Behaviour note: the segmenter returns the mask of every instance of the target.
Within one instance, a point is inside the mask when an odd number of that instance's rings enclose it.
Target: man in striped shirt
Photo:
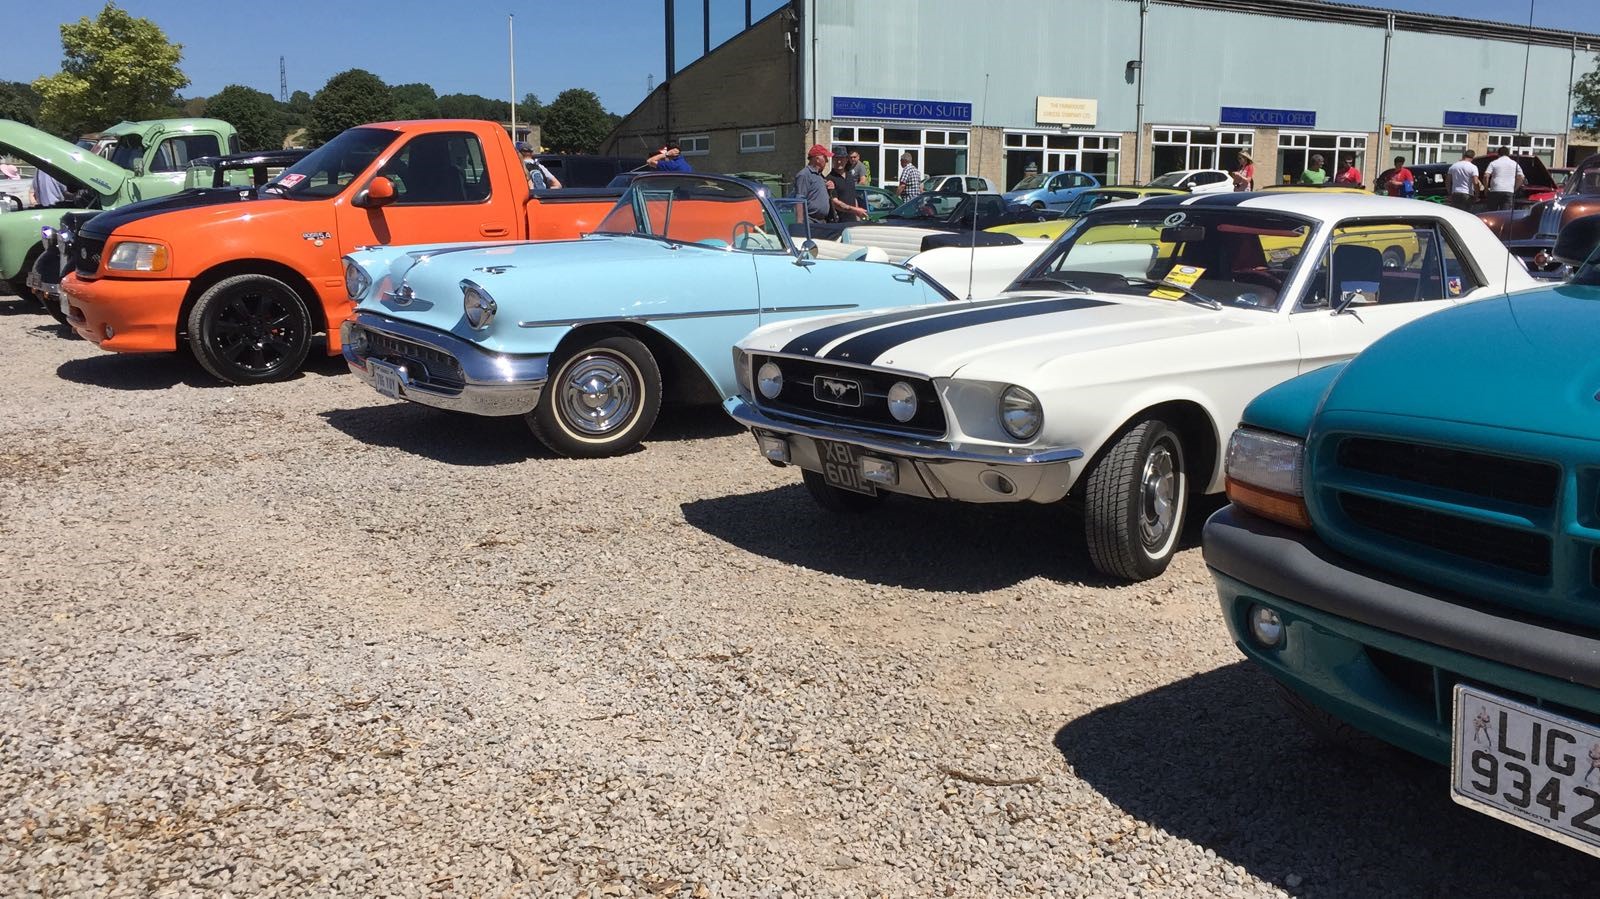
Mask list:
[[[923,175],[913,162],[913,156],[909,153],[901,153],[900,160],[902,167],[898,179],[898,193],[901,198],[908,200],[922,194]]]

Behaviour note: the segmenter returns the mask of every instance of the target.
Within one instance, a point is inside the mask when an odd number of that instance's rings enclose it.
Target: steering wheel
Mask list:
[[[732,234],[734,246],[738,248],[749,248],[749,241],[756,233],[766,237],[766,232],[759,226],[752,222],[741,220],[734,225]]]
[[[1271,288],[1275,293],[1282,289],[1282,279],[1275,276],[1269,272],[1258,270],[1243,270],[1229,273],[1229,279],[1239,284],[1252,284]]]

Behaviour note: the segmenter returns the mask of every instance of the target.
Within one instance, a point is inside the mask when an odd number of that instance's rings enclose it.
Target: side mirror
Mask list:
[[[395,200],[396,195],[393,183],[385,176],[376,176],[368,183],[367,187],[357,193],[352,205],[368,208],[377,208],[390,204]]]
[[[1561,262],[1575,266],[1582,265],[1600,246],[1600,215],[1590,215],[1567,223],[1560,231],[1556,239],[1552,255]]]
[[[145,175],[145,166],[142,158],[135,158],[131,161],[133,174],[137,177]]]
[[[801,266],[809,266],[813,264],[818,255],[818,247],[814,240],[807,238],[799,246],[800,253],[799,257],[795,260],[795,264]]]

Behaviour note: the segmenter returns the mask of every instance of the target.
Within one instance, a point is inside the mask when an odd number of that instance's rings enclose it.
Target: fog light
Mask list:
[[[115,332],[113,326],[109,324],[106,324],[103,329],[104,337],[107,339],[113,339]]]
[[[787,440],[781,436],[770,434],[757,434],[758,443],[763,454],[768,460],[776,464],[782,465],[789,463],[789,452]]]
[[[897,464],[893,461],[864,456],[860,463],[863,479],[871,483],[894,487],[898,481],[898,471]]]
[[[1259,605],[1253,605],[1248,611],[1249,627],[1252,638],[1263,648],[1276,648],[1282,644],[1284,633],[1283,623],[1278,613],[1272,609]]]

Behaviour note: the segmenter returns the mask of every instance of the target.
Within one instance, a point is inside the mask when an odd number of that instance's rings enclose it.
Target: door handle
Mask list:
[[[486,237],[503,237],[509,235],[509,229],[502,226],[491,226],[485,225],[480,228],[480,234]]]
[[[892,276],[895,280],[907,283],[913,283],[915,279],[915,275],[908,273],[896,273]]]

